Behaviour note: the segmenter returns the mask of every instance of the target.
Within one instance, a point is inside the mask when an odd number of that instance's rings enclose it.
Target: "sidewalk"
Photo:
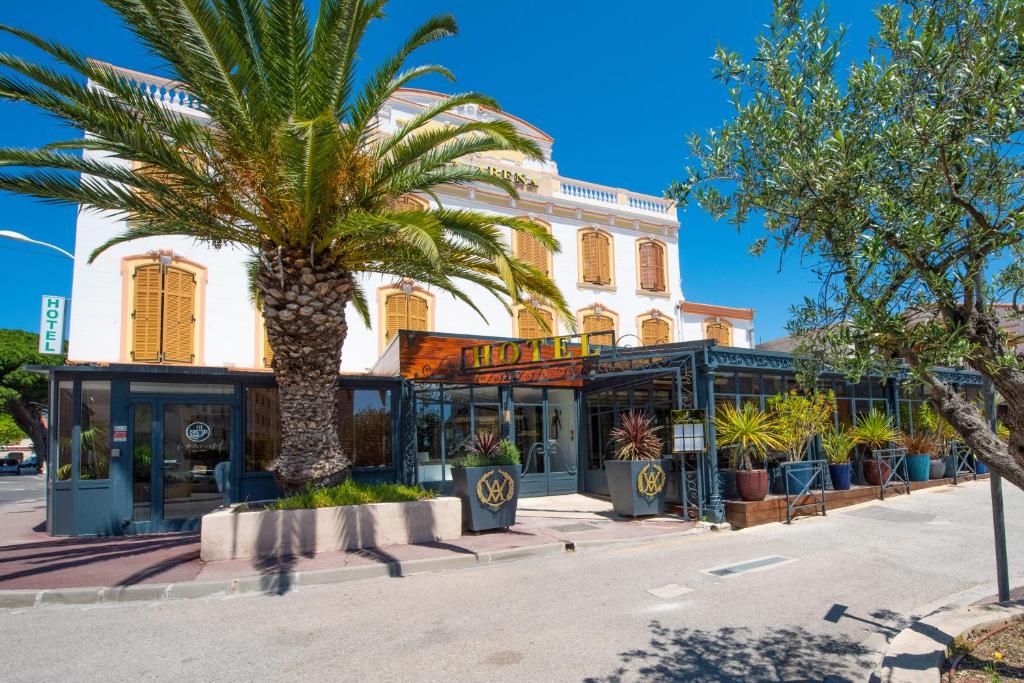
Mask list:
[[[318,572],[346,567],[382,568],[392,575],[402,574],[408,562],[421,570],[471,565],[504,558],[560,552],[582,547],[640,541],[692,532],[697,525],[669,515],[641,520],[626,520],[615,515],[607,501],[576,495],[521,500],[517,524],[509,531],[465,535],[455,541],[252,560],[233,560],[209,563],[199,561],[199,534],[175,534],[105,538],[51,538],[42,531],[43,511],[30,501],[6,512],[0,531],[0,590],[23,589],[62,589],[80,587],[113,587],[190,582],[222,582],[247,577],[264,577],[279,586],[288,583],[287,577],[298,572]],[[13,516],[18,523],[8,523]]]

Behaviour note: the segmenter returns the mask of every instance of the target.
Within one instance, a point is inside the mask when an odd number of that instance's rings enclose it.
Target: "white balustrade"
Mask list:
[[[604,189],[597,187],[576,183],[567,182],[563,180],[560,184],[562,194],[570,198],[579,199],[595,202],[611,204],[617,204],[617,193],[610,189]]]

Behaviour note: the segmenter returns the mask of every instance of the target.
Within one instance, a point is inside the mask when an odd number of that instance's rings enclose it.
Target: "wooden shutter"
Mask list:
[[[588,232],[583,234],[582,239],[582,260],[583,282],[598,284],[600,281],[600,275],[598,249],[598,233],[594,232]]]
[[[160,361],[161,340],[162,266],[156,263],[137,267],[133,273],[134,285],[132,320],[132,336],[131,357],[134,362],[156,362]]]
[[[518,313],[518,337],[525,339],[532,339],[544,337],[550,334],[553,329],[553,315],[549,312],[542,309],[537,312],[540,317],[548,325],[546,330],[527,309],[521,309]]]
[[[611,264],[610,239],[605,235],[601,233],[595,233],[597,240],[599,278],[598,283],[606,285],[612,283],[611,272]]]
[[[712,339],[725,346],[732,346],[731,331],[731,326],[719,321],[715,321],[707,324],[706,329],[708,339]]]
[[[262,346],[263,350],[263,356],[262,361],[264,367],[272,367],[273,357],[274,359],[274,353],[269,341],[269,336],[266,328],[264,325],[263,332],[263,342]]]
[[[519,259],[533,266],[548,276],[547,257],[547,251],[540,241],[531,235],[523,231],[517,231],[516,236],[516,252]]]
[[[669,324],[665,321],[651,318],[643,321],[641,325],[641,340],[644,346],[649,345],[664,344],[670,342],[669,333]]]
[[[639,248],[640,274],[640,288],[648,291],[665,291],[664,259],[662,246],[655,242],[643,242]]]
[[[164,361],[175,363],[192,363],[194,359],[195,311],[196,280],[194,274],[188,271],[172,267],[165,267],[164,274],[162,356]]]
[[[426,299],[418,296],[409,295],[408,319],[406,329],[414,331],[426,331],[429,329],[428,304]]]
[[[390,342],[400,329],[404,329],[406,320],[405,311],[406,294],[393,294],[386,297],[385,304],[385,344]]]
[[[583,316],[583,332],[588,334],[599,332],[614,331],[614,321],[610,316],[591,314]],[[602,338],[601,343],[610,343],[610,340],[605,342]]]

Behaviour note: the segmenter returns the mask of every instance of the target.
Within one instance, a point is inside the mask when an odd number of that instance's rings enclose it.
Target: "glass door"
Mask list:
[[[131,415],[132,421],[132,476],[133,498],[132,521],[136,523],[150,522],[152,518],[153,490],[153,438],[154,434],[153,413],[153,403],[134,403]]]
[[[199,517],[220,507],[224,498],[216,485],[215,470],[217,464],[230,461],[231,406],[222,404],[165,403],[163,407],[161,459],[162,515],[163,520],[180,520]]]

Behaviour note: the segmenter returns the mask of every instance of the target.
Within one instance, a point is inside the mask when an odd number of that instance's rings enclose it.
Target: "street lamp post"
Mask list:
[[[75,258],[73,254],[55,245],[45,242],[33,239],[21,233],[9,230],[0,230],[0,237],[45,247],[52,249],[73,260]]]

